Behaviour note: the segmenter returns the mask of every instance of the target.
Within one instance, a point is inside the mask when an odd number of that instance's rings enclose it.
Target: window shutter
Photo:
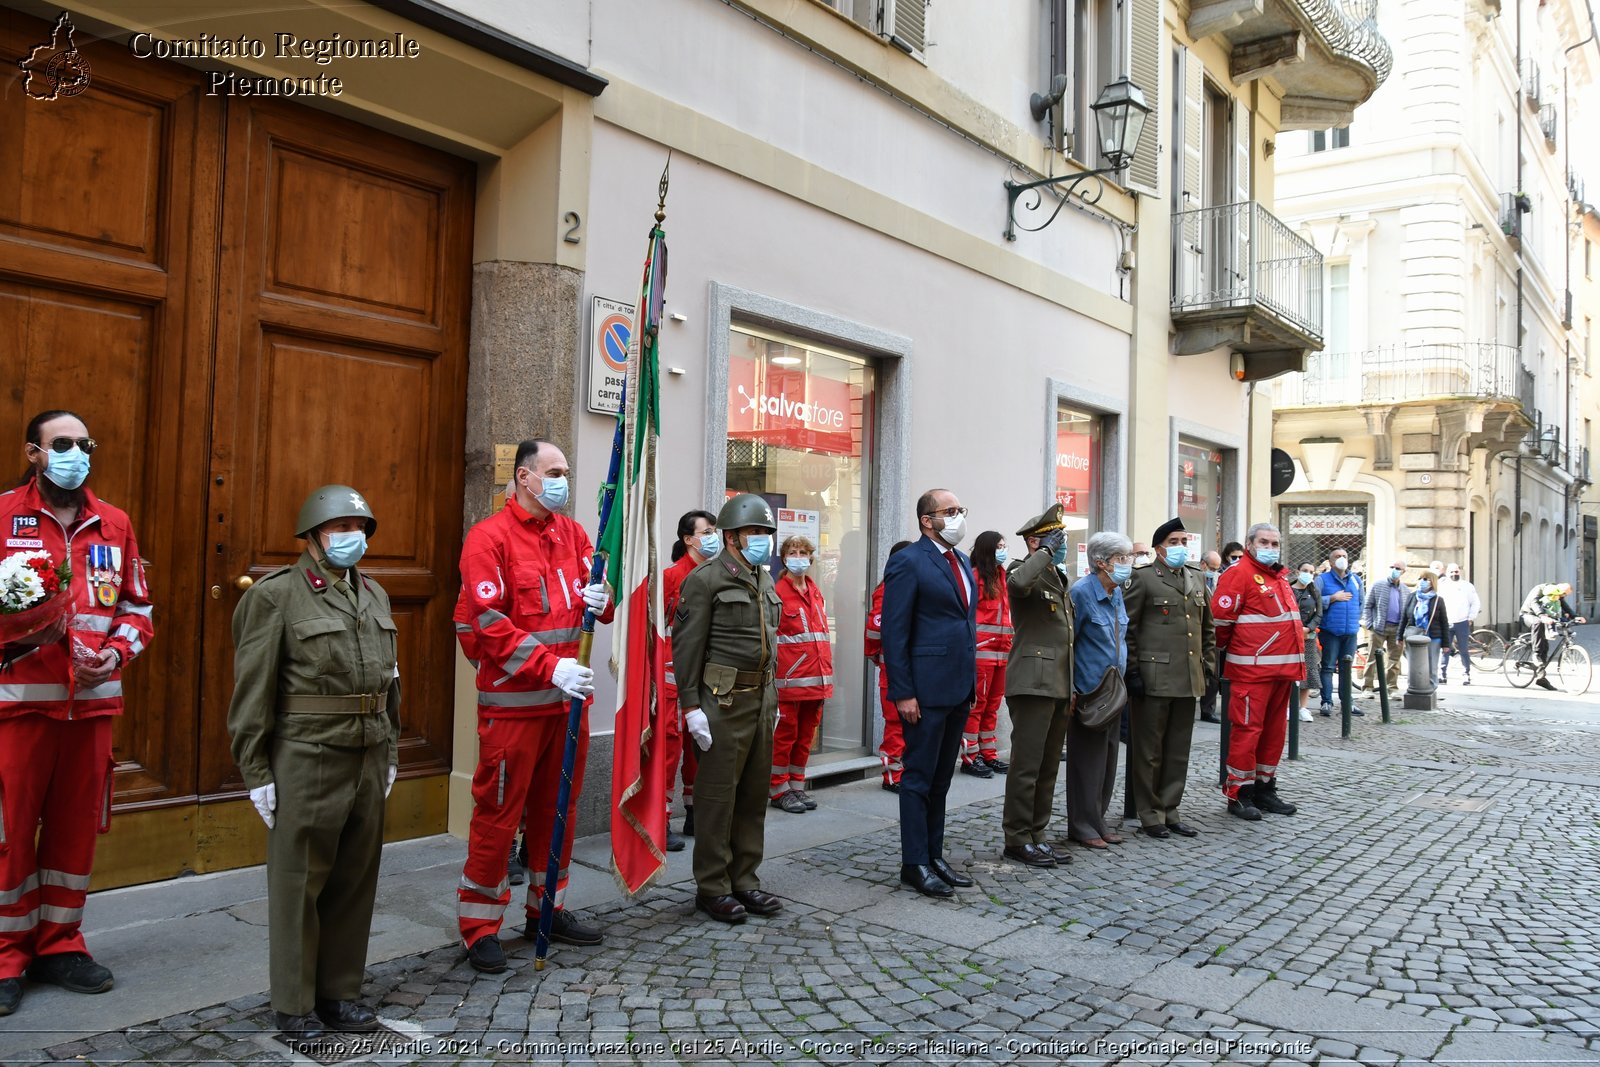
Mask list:
[[[1233,126],[1235,158],[1234,163],[1234,202],[1241,203],[1251,200],[1251,113],[1245,104],[1236,98],[1234,102]]]
[[[1137,151],[1128,171],[1128,183],[1132,186],[1157,194],[1161,165],[1161,129],[1163,114],[1160,91],[1162,3],[1158,0],[1133,0],[1129,6],[1131,23],[1129,35],[1130,53],[1128,65],[1129,77],[1143,92],[1151,108]]]
[[[886,7],[884,23],[891,42],[912,56],[922,57],[926,47],[926,36],[927,0],[885,0]]]
[[[1203,205],[1204,67],[1189,49],[1180,49],[1181,83],[1183,95],[1182,124],[1182,186],[1179,210],[1188,213],[1183,216],[1178,268],[1174,279],[1182,295],[1192,297],[1204,287],[1203,268],[1202,225],[1197,212]]]

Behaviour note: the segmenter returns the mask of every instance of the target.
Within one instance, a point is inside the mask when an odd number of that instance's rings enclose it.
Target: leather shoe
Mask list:
[[[1041,846],[1030,844],[1015,846],[1006,846],[1003,852],[1005,857],[1032,867],[1044,868],[1057,866],[1057,859],[1052,853],[1043,851]]]
[[[1180,821],[1167,824],[1165,828],[1169,831],[1190,838],[1198,836],[1199,831],[1186,823]]]
[[[881,785],[881,789],[895,794],[899,794],[901,789],[900,783],[885,781]]]
[[[985,762],[974,762],[970,763],[963,761],[960,766],[961,773],[983,779],[989,779],[993,778],[993,773]]]
[[[934,897],[949,897],[954,895],[954,889],[939,877],[930,865],[906,865],[902,866],[900,878],[902,883],[913,888],[922,895]]]
[[[676,852],[683,851],[686,846],[686,841],[684,837],[676,832],[669,830],[666,835],[665,850],[669,852]]]
[[[1053,846],[1047,843],[1035,843],[1034,848],[1041,853],[1055,860],[1058,866],[1065,866],[1071,864],[1071,857],[1064,852],[1059,854],[1054,850]]]
[[[0,1016],[6,1016],[12,1014],[19,1005],[22,998],[22,984],[20,979],[14,978],[0,979]]]
[[[467,960],[474,970],[484,973],[500,973],[507,969],[506,956],[498,936],[491,934],[478,939],[467,949]],[[529,927],[536,927],[537,923],[530,923]]]
[[[1123,836],[1115,833],[1108,833],[1102,838],[1106,843],[1112,845],[1122,844],[1125,840]]]
[[[1545,690],[1555,691],[1556,687],[1545,677],[1541,675],[1535,679],[1535,683]]]
[[[734,890],[732,896],[749,912],[757,915],[766,916],[775,915],[783,909],[782,901],[776,896],[758,889],[751,890]]]
[[[1140,831],[1147,836],[1158,839],[1165,839],[1170,837],[1170,833],[1168,827],[1164,825],[1149,825],[1140,827]]]
[[[703,911],[714,919],[729,924],[743,924],[748,916],[747,908],[731,895],[706,896],[697,894],[695,904],[697,910]]]
[[[275,1012],[277,1028],[286,1040],[293,1043],[315,1041],[324,1038],[324,1031],[321,1023],[314,1014],[292,1015],[281,1012]]]
[[[997,757],[985,757],[985,762],[991,771],[997,774],[1005,774],[1008,772],[1010,765],[1007,761],[1002,760]]]
[[[942,857],[931,861],[929,865],[941,880],[954,887],[961,888],[970,887],[975,884],[971,878],[954,870]]]
[[[1088,839],[1074,839],[1076,843],[1084,847],[1098,850],[1110,848],[1107,841],[1101,838],[1092,838]]]
[[[1200,716],[1200,721],[1215,724],[1220,724],[1221,720],[1216,714],[1207,714],[1202,712]]]
[[[342,1032],[372,1032],[377,1030],[379,1025],[376,1014],[371,1008],[354,1001],[319,1001],[316,1005],[316,1015],[329,1029]]]

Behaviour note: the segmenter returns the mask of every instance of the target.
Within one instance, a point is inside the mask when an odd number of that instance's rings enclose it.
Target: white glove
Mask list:
[[[275,823],[276,793],[275,783],[269,783],[263,786],[251,789],[249,795],[253,804],[268,828],[273,828]]]
[[[388,766],[384,795],[385,799],[389,796],[397,777],[398,768],[396,764]]]
[[[712,738],[707,717],[701,709],[695,708],[684,713],[685,727],[701,751],[707,751],[712,745]]]
[[[581,596],[587,607],[597,615],[603,614],[611,599],[609,590],[603,582],[589,585],[582,590]]]
[[[559,660],[553,674],[552,683],[571,698],[584,698],[594,693],[594,673],[592,669],[581,665],[573,657],[566,657]]]

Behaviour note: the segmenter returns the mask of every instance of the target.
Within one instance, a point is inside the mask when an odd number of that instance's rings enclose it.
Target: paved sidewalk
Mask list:
[[[603,871],[606,839],[580,841],[573,903],[607,928],[607,944],[595,949],[559,948],[544,973],[533,971],[530,945],[512,939],[512,971],[491,977],[470,971],[453,941],[454,886],[464,846],[445,837],[387,849],[367,994],[391,1028],[381,1042],[326,1049],[350,1062],[821,1063],[1600,1063],[1600,700],[1510,689],[1485,675],[1470,688],[1446,687],[1439,711],[1402,711],[1385,727],[1373,705],[1344,742],[1335,717],[1304,725],[1302,761],[1285,765],[1281,787],[1302,813],[1249,826],[1225,816],[1215,789],[1217,728],[1198,725],[1187,815],[1203,836],[1162,842],[1136,836],[1106,853],[1074,848],[1069,868],[1037,872],[1000,860],[1000,784],[957,776],[949,851],[980,883],[951,902],[925,900],[897,886],[896,799],[870,782],[818,792],[820,810],[800,817],[770,810],[764,883],[788,902],[782,916],[729,929],[692,913],[687,853],[674,855],[667,886],[626,902]],[[118,974],[118,989],[99,998],[31,988],[18,1013],[0,1023],[0,1062],[313,1062],[282,1047],[267,1033],[264,877],[259,869],[96,895],[90,902],[90,946]]]

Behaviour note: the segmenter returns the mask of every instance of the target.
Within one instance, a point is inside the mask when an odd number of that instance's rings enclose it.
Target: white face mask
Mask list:
[[[958,514],[953,517],[943,519],[944,524],[938,535],[948,544],[953,547],[960,543],[964,535],[965,515]]]
[[[1336,570],[1343,571],[1347,570],[1349,565],[1348,560],[1342,556],[1333,560],[1333,566]]]

